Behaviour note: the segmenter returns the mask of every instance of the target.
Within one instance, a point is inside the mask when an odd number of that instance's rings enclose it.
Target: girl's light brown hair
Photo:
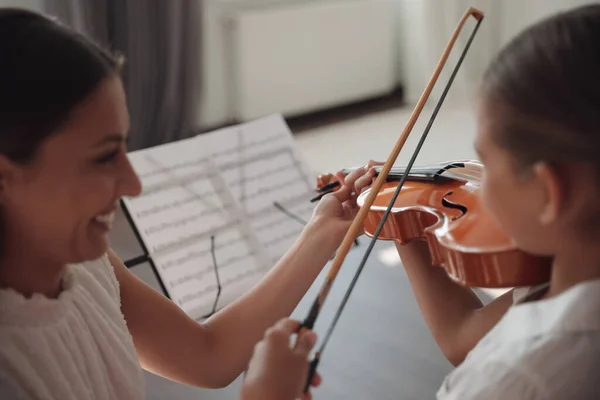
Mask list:
[[[557,14],[534,25],[517,36],[502,50],[486,71],[482,87],[483,99],[490,105],[495,125],[493,136],[497,144],[511,152],[521,166],[527,166],[538,161],[543,161],[553,164],[576,162],[590,163],[600,171],[600,5],[590,5]]]

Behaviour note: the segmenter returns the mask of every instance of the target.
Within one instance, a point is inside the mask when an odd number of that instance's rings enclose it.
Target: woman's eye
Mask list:
[[[112,162],[117,156],[119,152],[119,150],[116,150],[99,157],[96,161],[101,164],[106,164]]]

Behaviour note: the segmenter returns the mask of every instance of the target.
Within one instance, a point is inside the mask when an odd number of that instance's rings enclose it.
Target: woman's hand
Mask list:
[[[369,161],[367,165],[356,170],[346,176],[341,172],[337,172],[336,177],[342,186],[336,191],[328,194],[322,197],[313,212],[313,220],[315,220],[331,224],[335,231],[345,234],[349,228],[359,209],[356,202],[358,195],[369,188],[375,176],[375,172],[374,165],[381,165],[381,163],[373,161]]]
[[[290,336],[296,333],[300,322],[288,319],[283,319],[274,326],[266,331],[264,339],[256,345],[254,353],[245,376],[240,399],[247,400],[292,400],[300,398],[307,400],[311,398],[310,394],[303,394],[309,368],[308,357],[310,351],[316,343],[316,335],[311,331],[303,332],[294,345],[290,348]],[[316,374],[311,386],[318,386],[321,381],[321,377]]]

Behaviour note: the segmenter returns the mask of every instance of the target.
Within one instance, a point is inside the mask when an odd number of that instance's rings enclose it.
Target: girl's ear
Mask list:
[[[561,181],[556,169],[547,163],[543,162],[538,162],[533,167],[533,173],[535,178],[541,185],[543,196],[543,200],[542,207],[539,214],[539,220],[542,225],[550,225],[556,221],[562,208],[563,208],[566,195],[564,189],[561,185]]]

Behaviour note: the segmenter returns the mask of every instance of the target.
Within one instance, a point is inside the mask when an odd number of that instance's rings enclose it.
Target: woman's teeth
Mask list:
[[[112,225],[114,219],[115,213],[114,211],[107,214],[101,215],[95,217],[95,221],[105,225],[110,229]]]

